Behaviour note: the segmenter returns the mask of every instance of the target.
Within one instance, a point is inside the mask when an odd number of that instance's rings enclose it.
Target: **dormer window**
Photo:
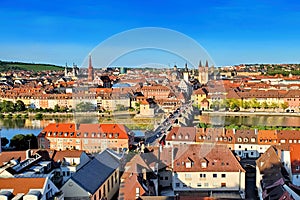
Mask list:
[[[88,135],[88,133],[86,131],[84,134],[84,137],[87,137]]]
[[[97,137],[100,137],[102,135],[99,133],[98,132]]]
[[[181,139],[182,139],[182,134],[180,134],[178,138]]]
[[[202,161],[201,164],[201,168],[207,168],[207,162],[206,161]]]
[[[106,133],[103,133],[103,138],[106,138]]]
[[[119,133],[115,133],[115,138],[118,138],[119,137]]]
[[[175,139],[176,138],[176,134],[173,134],[172,137],[172,139]]]
[[[78,138],[81,134],[81,132],[77,132],[76,136],[77,135]]]
[[[186,140],[189,139],[189,135],[187,134],[185,137]]]
[[[94,137],[95,137],[96,134],[93,132],[91,136]]]
[[[248,142],[248,138],[244,138],[244,142]]]
[[[68,132],[65,132],[64,135],[66,138],[68,136]]]
[[[74,132],[72,132],[71,131],[70,136],[74,136]]]
[[[251,142],[255,142],[256,140],[256,138],[252,137],[251,140]]]
[[[238,139],[238,142],[242,142],[242,138],[240,136]]]
[[[51,130],[49,133],[48,131],[48,136],[51,136],[51,132],[52,134]]]
[[[62,136],[63,134],[63,132],[60,132],[59,135]]]
[[[110,133],[109,134],[109,138],[112,138],[112,135],[114,134]]]

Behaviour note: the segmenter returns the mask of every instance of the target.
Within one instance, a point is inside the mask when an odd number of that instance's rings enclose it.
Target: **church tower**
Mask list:
[[[92,82],[94,79],[94,68],[93,70],[91,55],[89,55],[88,68],[88,82]]]
[[[202,64],[200,60],[198,68],[199,72],[198,78],[199,82],[199,83],[204,84],[206,84],[208,81],[208,77],[209,69],[208,62],[206,59],[206,63],[205,66],[202,66]]]
[[[188,67],[186,62],[185,67],[185,68],[183,72],[183,79],[187,82],[189,82],[189,72]]]

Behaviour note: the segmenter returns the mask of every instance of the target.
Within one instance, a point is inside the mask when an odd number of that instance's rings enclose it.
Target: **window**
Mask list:
[[[163,177],[160,177],[160,180],[163,180]]]
[[[217,174],[213,174],[213,178],[217,178]]]
[[[140,195],[140,188],[137,187],[136,190],[136,197],[139,197]]]
[[[221,183],[221,187],[226,187],[226,183]]]
[[[200,178],[206,178],[206,174],[200,174]]]
[[[180,183],[176,183],[175,185],[176,187],[180,187]]]
[[[188,180],[192,179],[192,178],[191,174],[185,174],[185,179],[189,179]]]
[[[296,170],[299,171],[300,170],[300,166],[296,166]]]
[[[226,174],[222,174],[221,176],[222,178],[226,178]]]
[[[204,183],[204,186],[207,187],[209,186],[209,183]]]
[[[118,176],[117,172],[115,172],[115,173],[115,183],[117,183],[118,179],[117,175]]]
[[[166,175],[165,180],[168,180],[168,177]]]
[[[101,189],[97,192],[100,193],[98,195],[100,200],[102,196],[101,197],[102,193],[101,195]]]
[[[184,189],[186,187],[188,186],[185,184],[183,184]]]
[[[201,183],[197,183],[197,187],[201,187],[203,185]]]

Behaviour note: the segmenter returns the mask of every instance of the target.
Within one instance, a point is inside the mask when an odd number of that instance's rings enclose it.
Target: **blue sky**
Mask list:
[[[49,63],[63,65],[67,62],[80,64],[92,49],[101,42],[115,34],[134,28],[147,27],[162,27],[178,31],[194,39],[203,46],[213,59],[217,66],[230,65],[242,63],[300,63],[300,3],[295,0],[233,0],[165,1],[158,0],[148,1],[103,1],[81,0],[63,1],[53,0],[49,1],[31,0],[1,0],[0,5],[0,60],[7,60]],[[166,64],[175,63],[177,59],[161,56],[159,62]],[[127,59],[122,60],[124,65],[136,65],[134,55]]]

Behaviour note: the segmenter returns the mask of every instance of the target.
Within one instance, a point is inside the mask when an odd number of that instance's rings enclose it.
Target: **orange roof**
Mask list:
[[[26,151],[10,151],[6,152],[1,152],[0,155],[0,165],[1,167],[4,163],[8,162],[13,159],[22,160],[24,160],[26,157]]]
[[[144,189],[141,185],[138,180],[138,174],[133,173],[133,174],[124,173],[121,179],[125,178],[124,181],[123,181],[120,183],[119,196],[121,198],[123,197],[124,200],[129,200],[136,199],[136,188],[139,188],[139,192],[140,196],[144,195],[146,191]]]
[[[39,137],[45,137],[43,136],[50,137],[73,138],[77,138],[88,137],[86,138],[96,137],[103,138],[128,139],[128,134],[129,130],[125,125],[117,124],[82,124],[66,123],[56,124],[52,123],[45,127],[39,135]]]
[[[30,189],[43,189],[46,179],[47,178],[0,178],[0,188],[3,189],[13,189],[13,194],[16,195],[19,193],[24,193],[24,194],[28,193]]]
[[[198,145],[178,146],[173,147],[178,149],[177,154],[174,161],[174,171],[177,172],[232,172],[245,171],[241,166],[238,161],[233,154],[226,145],[214,144],[200,144],[202,145],[196,144]],[[185,164],[188,162],[193,162],[192,166],[188,169]],[[202,162],[206,162],[206,167],[202,167]]]
[[[52,159],[56,162],[59,160],[61,161],[65,158],[67,157],[68,158],[79,158],[84,151],[80,150],[66,150],[58,151],[54,150],[53,153]]]
[[[295,174],[300,174],[300,168],[299,170],[300,164],[300,153],[299,155],[300,149],[300,144],[290,144],[290,157],[291,157],[290,159],[292,172],[293,174],[297,173]]]

